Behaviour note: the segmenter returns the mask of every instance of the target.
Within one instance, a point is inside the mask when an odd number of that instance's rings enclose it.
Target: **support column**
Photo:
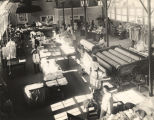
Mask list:
[[[128,0],[127,1],[127,22],[129,22],[129,11],[128,4]]]
[[[71,8],[72,20],[71,22],[73,31],[74,31],[74,18],[73,5],[73,0],[71,0]]]
[[[149,96],[153,96],[153,85],[152,72],[151,67],[152,69],[152,53],[151,46],[152,48],[151,35],[151,0],[147,0],[148,12],[148,36],[149,40],[148,45],[148,50],[149,60],[148,58],[149,62]]]
[[[109,47],[109,43],[108,30],[108,11],[107,0],[104,1],[105,11],[105,19],[106,17],[105,23],[106,35],[105,39],[106,37],[107,47]]]
[[[84,0],[84,12],[85,24],[85,36],[87,39],[87,12],[86,9],[87,11],[86,0]]]
[[[63,12],[63,22],[64,30],[66,26],[65,25],[65,13],[64,6],[65,8],[64,3],[65,2],[62,2]]]

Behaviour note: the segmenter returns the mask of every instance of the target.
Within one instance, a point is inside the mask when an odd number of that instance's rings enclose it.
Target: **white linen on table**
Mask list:
[[[69,46],[65,45],[60,47],[62,51],[63,51],[65,55],[67,55],[75,53],[75,51],[74,47]]]
[[[42,69],[42,71],[44,75],[44,79],[45,81],[48,80],[52,80],[63,77],[62,70],[60,70],[58,64],[57,65],[54,59],[49,59],[49,60],[45,58],[41,60],[41,64],[40,65]]]
[[[40,58],[47,57],[51,56],[51,52],[47,52],[42,50],[40,50],[39,55],[40,53]]]

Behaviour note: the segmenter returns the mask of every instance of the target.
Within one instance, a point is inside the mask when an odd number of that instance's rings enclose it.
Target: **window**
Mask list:
[[[111,14],[111,19],[115,19],[115,14]]]
[[[26,13],[19,13],[21,14],[17,14],[17,17],[18,23],[23,24],[27,23],[28,21],[28,14]]]
[[[40,22],[44,23],[45,24],[49,25],[53,24],[54,20],[54,16],[50,15],[46,16],[41,16],[40,18]]]

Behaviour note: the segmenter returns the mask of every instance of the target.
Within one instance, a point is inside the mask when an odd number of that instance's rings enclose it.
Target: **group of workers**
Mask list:
[[[34,65],[34,69],[35,73],[39,72],[40,70],[39,65],[40,61],[40,57],[38,52],[38,48],[40,45],[41,40],[44,39],[45,41],[45,35],[44,37],[43,33],[39,33],[39,35],[38,36],[38,32],[36,32],[32,31],[30,34],[30,39],[31,37],[33,51],[32,52],[33,56],[32,54],[32,58]],[[108,86],[104,86],[103,89],[104,94],[103,97],[102,101],[100,117],[101,117],[107,114],[111,114],[112,112],[113,102],[112,95],[109,91],[109,87]],[[95,90],[98,87],[99,83],[100,82],[96,82],[98,78],[99,65],[97,61],[97,59],[98,58],[94,57],[92,59],[92,64],[90,70],[90,84],[92,91],[93,94]],[[64,32],[67,32],[70,36],[72,40],[73,44],[73,45],[75,48],[76,49],[78,45],[78,43],[74,32],[72,28],[72,26],[68,25],[66,31]],[[105,47],[105,42],[103,38],[103,36],[102,36],[99,41],[97,45],[104,47]],[[14,49],[11,46],[12,44],[13,46],[13,41],[10,40],[8,43],[9,45],[11,45],[8,47]],[[84,48],[82,52],[81,54],[84,54]],[[3,52],[5,51],[3,50],[2,50]],[[82,55],[81,56],[82,58]]]
[[[101,100],[100,109],[101,107],[100,118],[101,118],[107,114],[110,114],[108,115],[112,114],[113,106],[113,100],[112,93],[109,92],[110,88],[109,87],[105,85],[106,86],[102,86],[100,79],[97,77],[99,77],[98,75],[99,69],[99,65],[96,57],[93,57],[92,60],[93,60],[91,68],[90,77],[90,83],[92,95],[95,91],[95,90],[100,89],[103,93],[102,102]],[[104,74],[106,74],[105,72]]]
[[[107,86],[103,86],[102,82],[101,84],[101,79],[99,75],[100,75],[100,70],[99,66],[100,67],[98,62],[97,59],[93,53],[90,55],[88,54],[83,45],[82,44],[79,50],[80,54],[80,63],[83,69],[82,70],[82,71],[86,71],[89,75],[90,79],[90,88],[92,97],[96,90],[97,90],[101,91],[103,94],[102,100],[96,103],[99,103],[100,109],[101,107],[100,118],[101,118],[107,114],[112,114],[113,106],[113,100],[112,93],[108,92],[110,91],[110,88]],[[100,46],[104,48],[106,46],[105,44],[105,40],[104,42],[103,36],[102,36],[99,41],[96,45],[96,46]],[[108,77],[106,76],[106,72],[104,72],[102,73],[104,77]],[[92,99],[94,99],[93,97]]]

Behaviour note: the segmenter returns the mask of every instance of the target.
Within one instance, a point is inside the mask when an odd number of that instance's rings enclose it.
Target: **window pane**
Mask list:
[[[121,15],[117,15],[116,18],[117,20],[121,20]]]
[[[122,21],[126,21],[125,22],[127,21],[127,16],[122,16]]]

